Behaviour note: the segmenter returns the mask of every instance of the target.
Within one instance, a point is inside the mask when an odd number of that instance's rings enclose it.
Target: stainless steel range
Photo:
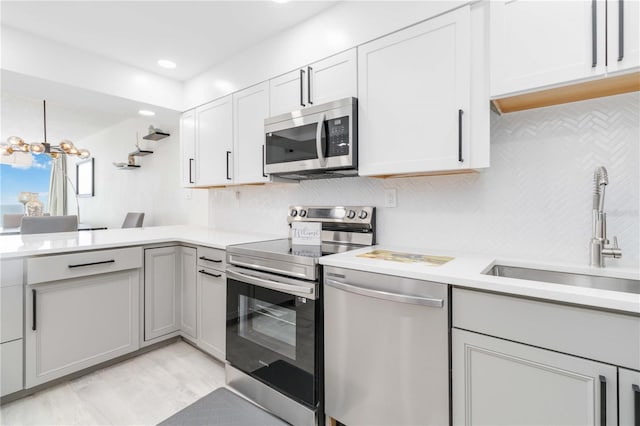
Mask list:
[[[375,244],[375,208],[358,206],[290,206],[287,220],[290,225],[295,222],[320,222],[322,226],[322,245],[291,245],[291,238],[228,246],[227,251],[227,291],[226,378],[227,384],[285,420],[296,425],[324,424],[323,389],[323,291],[319,280],[322,274],[318,259],[324,255],[343,252]]]

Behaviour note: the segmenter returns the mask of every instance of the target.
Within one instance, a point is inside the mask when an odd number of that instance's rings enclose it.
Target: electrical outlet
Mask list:
[[[389,188],[391,189],[385,189],[384,196],[384,207],[394,208],[397,207],[397,189],[393,188]]]

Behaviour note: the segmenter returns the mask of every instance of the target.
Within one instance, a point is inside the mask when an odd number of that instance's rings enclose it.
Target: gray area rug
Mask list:
[[[158,426],[288,426],[289,424],[256,406],[243,398],[224,388],[219,388],[163,421]]]

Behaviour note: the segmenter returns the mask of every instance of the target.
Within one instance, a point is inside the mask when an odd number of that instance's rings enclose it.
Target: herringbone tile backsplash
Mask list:
[[[640,94],[632,93],[499,116],[491,114],[491,168],[475,174],[392,179],[348,178],[266,186],[211,190],[209,198],[210,225],[218,228],[283,233],[287,233],[286,216],[290,204],[344,205],[373,205],[378,207],[378,243],[408,248],[417,247],[488,253],[503,258],[522,258],[546,261],[588,262],[588,245],[591,233],[592,180],[594,168],[603,164],[608,170],[610,183],[606,189],[605,207],[608,217],[608,235],[617,236],[623,252],[623,259],[607,261],[609,265],[640,268]],[[397,188],[398,208],[384,208],[384,188]]]

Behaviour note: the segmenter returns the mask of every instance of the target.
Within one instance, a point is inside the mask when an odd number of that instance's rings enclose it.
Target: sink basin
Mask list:
[[[518,267],[502,265],[495,265],[483,274],[489,275],[536,281],[591,288],[629,293],[636,294],[640,294],[640,281],[638,280],[607,277],[554,271]]]

